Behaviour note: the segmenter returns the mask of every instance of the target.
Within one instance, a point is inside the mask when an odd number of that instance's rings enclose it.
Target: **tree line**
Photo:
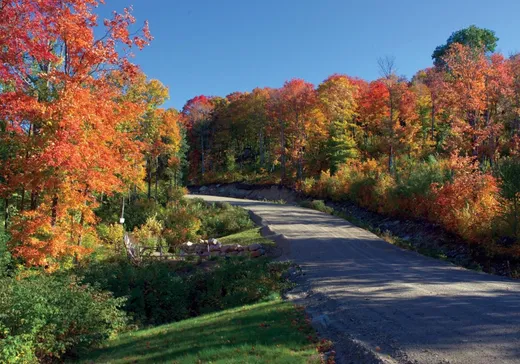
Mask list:
[[[182,111],[181,120],[186,129],[189,146],[189,175],[191,183],[247,181],[254,183],[280,183],[294,187],[314,196],[339,200],[350,199],[379,212],[430,219],[471,241],[500,241],[504,244],[518,239],[520,172],[518,156],[520,129],[520,57],[516,55],[508,57],[494,51],[498,40],[493,31],[472,26],[454,33],[432,53],[433,67],[418,71],[410,80],[397,74],[394,58],[383,58],[378,61],[381,78],[371,81],[336,73],[316,86],[301,79],[291,79],[279,88],[256,88],[250,92],[236,92],[224,97],[197,96],[186,103]]]
[[[29,265],[52,267],[65,259],[79,260],[90,252],[98,240],[96,225],[99,221],[96,211],[111,196],[119,196],[116,204],[122,203],[121,196],[146,190],[148,197],[157,196],[159,183],[171,188],[181,180],[183,137],[177,110],[160,108],[168,96],[168,90],[159,80],[149,80],[131,60],[131,50],[144,48],[152,39],[147,22],[138,28],[129,8],[100,24],[95,11],[100,2],[96,0],[68,0],[22,1],[0,1],[0,194],[4,206],[3,225],[9,236],[9,251]],[[97,38],[96,30],[103,32]]]

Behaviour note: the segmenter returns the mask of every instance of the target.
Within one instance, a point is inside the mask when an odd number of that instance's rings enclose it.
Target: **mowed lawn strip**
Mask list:
[[[274,245],[274,242],[271,240],[262,236],[260,232],[261,228],[258,227],[251,229],[234,234],[223,237],[218,239],[222,244],[239,244],[243,246],[247,246],[252,244],[257,243],[265,245]]]
[[[153,328],[126,333],[107,343],[105,347],[91,352],[79,362],[85,363],[200,363],[319,363],[320,359],[316,347],[316,338],[315,333],[305,316],[304,311],[290,303],[276,300],[267,302],[231,309]]]

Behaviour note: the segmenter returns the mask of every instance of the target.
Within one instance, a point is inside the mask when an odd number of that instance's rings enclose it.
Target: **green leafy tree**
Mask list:
[[[516,239],[520,238],[520,162],[512,157],[501,161],[498,166],[498,175],[500,178],[500,187],[501,195],[505,201],[505,217],[507,222],[511,229],[511,233]]]
[[[332,75],[319,85],[317,92],[321,107],[328,122],[328,130],[329,136],[326,145],[326,154],[329,161],[331,174],[335,174],[338,170],[340,165],[352,158],[357,158],[359,154],[356,143],[354,138],[359,128],[354,121],[356,114],[357,103],[356,99],[358,90],[356,86],[344,75]]]
[[[456,31],[448,38],[446,43],[437,47],[432,54],[432,59],[434,60],[434,64],[438,67],[444,67],[445,63],[443,59],[452,44],[457,43],[477,49],[482,49],[487,52],[494,52],[496,48],[499,38],[496,36],[494,31],[488,29],[476,27],[474,24],[469,27]]]
[[[334,120],[329,127],[329,138],[327,142],[327,154],[330,161],[330,171],[333,176],[339,169],[339,165],[344,164],[348,159],[354,159],[359,157],[359,153],[356,142],[352,135],[350,124],[345,120]]]

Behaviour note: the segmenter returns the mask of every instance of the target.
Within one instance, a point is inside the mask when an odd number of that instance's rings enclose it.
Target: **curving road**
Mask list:
[[[325,333],[333,337],[337,344],[339,362],[365,363],[371,355],[375,362],[400,363],[520,363],[520,282],[501,277],[471,271],[392,246],[368,231],[358,228],[346,221],[323,213],[299,207],[223,197],[196,195],[208,201],[226,201],[252,211],[275,233],[284,235],[290,248],[286,248],[286,256],[301,266],[305,274],[302,278],[304,304]],[[352,343],[371,350],[363,355],[356,353]]]

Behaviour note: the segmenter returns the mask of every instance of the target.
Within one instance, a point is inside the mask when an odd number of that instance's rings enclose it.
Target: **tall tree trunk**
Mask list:
[[[297,177],[298,181],[302,181],[303,179],[303,148],[300,147],[299,149],[298,156],[298,168]]]
[[[389,158],[388,165],[389,171],[392,175],[393,174],[394,166],[394,148],[393,144],[394,140],[394,111],[393,96],[391,92],[390,93],[390,139]]]
[[[77,242],[77,246],[82,246],[83,233],[84,219],[84,215],[82,211],[80,218],[80,223],[79,221],[80,229],[80,230]],[[79,259],[78,254],[75,254],[74,257],[74,264],[79,264]],[[72,244],[72,241],[71,242]]]
[[[476,134],[477,128],[476,112],[471,112],[471,110],[468,114],[469,123],[473,131],[472,140],[472,155],[475,157],[479,156],[478,155],[477,140]]]
[[[152,176],[151,159],[148,155],[147,160],[147,198],[150,199],[151,199],[151,190]]]
[[[8,228],[9,212],[9,199],[7,198],[5,198],[4,203],[5,203],[4,210],[4,229],[6,232]]]
[[[495,144],[496,146],[495,140],[495,136],[493,131],[491,131],[491,132],[488,139],[488,150],[489,156],[488,156],[491,167],[492,166],[494,165],[495,149]],[[489,128],[491,124],[491,120],[492,114],[489,107],[486,111],[486,128]]]
[[[158,189],[159,171],[159,165],[158,156],[156,159],[156,165],[157,165],[155,173],[155,198],[157,201],[158,195]]]
[[[519,231],[518,227],[519,217],[519,203],[518,205],[519,199],[516,197],[514,197],[512,201],[513,201],[513,233],[514,237],[519,238]]]
[[[265,159],[264,142],[264,136],[263,129],[260,129],[259,134],[259,146],[260,162],[260,166],[263,167],[265,163]]]
[[[32,190],[31,193],[30,209],[33,210],[35,210],[37,206],[38,196],[38,192],[36,190]]]
[[[22,186],[21,204],[20,208],[20,212],[23,212],[25,208],[25,186]],[[28,137],[31,138],[34,133],[34,125],[31,123],[30,123],[28,131]],[[27,147],[26,150],[25,155],[25,159],[28,160],[29,158],[29,147]]]
[[[200,138],[201,144],[201,173],[202,177],[204,177],[205,171],[205,157],[204,152],[205,154],[204,147],[204,138],[202,133],[201,135],[201,140]]]
[[[19,209],[21,213],[22,212],[25,210],[25,188],[26,187],[22,186],[21,196],[20,207]]]
[[[55,194],[52,199],[51,212],[51,226],[55,227],[57,219],[58,196]]]
[[[167,203],[169,203],[171,199],[171,196],[173,188],[172,184],[173,182],[172,178],[170,178],[169,181],[169,185],[167,191]]]
[[[394,149],[392,144],[391,143],[389,150],[389,158],[388,165],[389,171],[392,175],[393,172],[394,166]]]
[[[431,117],[431,138],[432,142],[435,141],[434,129],[435,125],[435,105],[433,99],[432,100]]]
[[[285,127],[283,122],[280,122],[281,129],[280,134],[281,157],[281,179],[282,183],[285,182],[286,176],[286,161],[285,140]]]

